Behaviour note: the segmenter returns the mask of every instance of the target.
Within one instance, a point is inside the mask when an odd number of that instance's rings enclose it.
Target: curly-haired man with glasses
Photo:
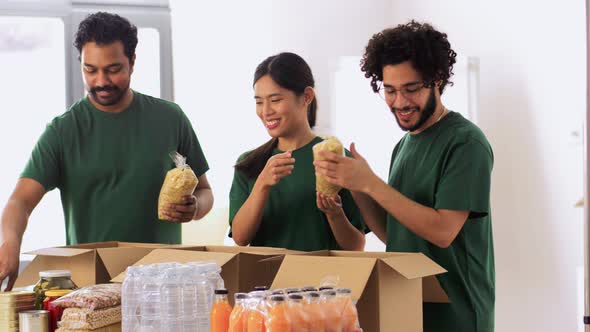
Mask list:
[[[402,130],[409,132],[398,142],[392,153],[388,182],[381,180],[351,144],[352,158],[329,153],[323,154],[329,161],[315,162],[316,171],[326,176],[329,181],[350,190],[367,225],[387,246],[387,251],[406,252],[422,252],[449,272],[438,276],[438,280],[449,297],[451,303],[424,303],[424,331],[471,332],[489,332],[494,330],[495,274],[490,202],[490,188],[493,154],[490,144],[480,129],[458,113],[447,109],[441,102],[441,95],[450,83],[456,54],[451,47],[446,34],[438,31],[428,24],[412,21],[375,34],[367,45],[361,64],[361,68],[375,92],[380,94]]]

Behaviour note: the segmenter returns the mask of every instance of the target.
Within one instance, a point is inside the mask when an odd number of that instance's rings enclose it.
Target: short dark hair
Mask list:
[[[442,93],[447,84],[454,84],[449,80],[453,74],[453,66],[456,62],[457,53],[452,49],[445,33],[440,32],[433,28],[430,24],[417,22],[413,20],[408,23],[399,25],[394,28],[386,29],[372,36],[366,48],[361,63],[361,70],[365,73],[365,77],[371,79],[371,87],[375,93],[379,88],[378,82],[383,81],[383,67],[387,65],[396,65],[406,61],[410,61],[414,69],[418,71],[428,87],[432,87],[436,81],[440,82],[439,92]]]
[[[132,63],[138,41],[137,36],[137,30],[136,26],[132,24],[125,18],[118,15],[104,12],[97,12],[87,16],[79,25],[75,37],[74,45],[80,54],[84,45],[89,42],[94,42],[100,45],[106,45],[117,41],[121,41],[124,47],[124,53]]]
[[[268,57],[257,66],[254,76],[253,85],[261,78],[268,74],[276,84],[283,88],[291,91],[297,96],[302,96],[307,87],[315,87],[315,81],[310,67],[302,57],[296,54],[288,52],[284,52]],[[273,138],[247,154],[247,156],[236,164],[235,169],[244,172],[248,178],[257,178],[264,168],[273,151],[278,146],[278,138]],[[315,127],[316,119],[316,115],[318,106],[315,95],[309,106],[307,113],[307,119],[311,128]]]

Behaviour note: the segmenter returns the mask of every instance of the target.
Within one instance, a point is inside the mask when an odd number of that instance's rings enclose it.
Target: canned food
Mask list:
[[[49,315],[49,311],[45,310],[29,310],[27,311],[21,311],[19,314],[19,328],[20,332],[48,332],[49,327],[48,320]]]

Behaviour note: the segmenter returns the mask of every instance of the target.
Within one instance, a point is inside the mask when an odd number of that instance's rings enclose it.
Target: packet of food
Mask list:
[[[165,221],[166,217],[162,212],[167,209],[166,208],[168,204],[179,204],[183,203],[182,197],[189,195],[192,195],[198,183],[198,179],[192,169],[186,163],[186,158],[176,152],[169,154],[177,167],[167,172],[166,176],[159,195],[158,206],[158,218]]]
[[[53,301],[51,304],[66,308],[83,308],[91,310],[102,309],[121,305],[121,284],[98,284],[96,285],[88,286],[77,290],[59,298]]]
[[[336,137],[330,136],[329,137],[325,137],[323,141],[314,145],[312,149],[313,149],[314,161],[320,161],[325,159],[317,155],[321,151],[329,151],[337,154],[344,155],[344,149],[342,144]],[[332,197],[336,195],[342,188],[338,186],[331,184],[326,180],[324,176],[320,174],[316,174],[316,191],[325,195]]]

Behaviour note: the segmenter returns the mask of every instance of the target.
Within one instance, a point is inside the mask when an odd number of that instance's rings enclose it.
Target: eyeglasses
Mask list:
[[[379,96],[388,103],[396,100],[398,91],[404,96],[404,98],[412,100],[426,87],[425,83],[420,81],[421,82],[412,82],[404,84],[399,90],[396,90],[394,87],[388,86],[384,86],[382,81],[380,84],[378,91]]]

